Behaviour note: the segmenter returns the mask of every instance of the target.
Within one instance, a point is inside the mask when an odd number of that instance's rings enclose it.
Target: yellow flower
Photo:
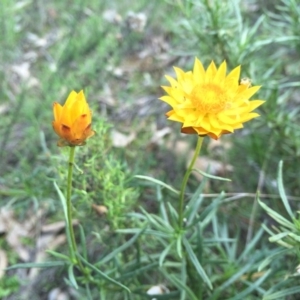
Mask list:
[[[60,138],[58,142],[58,146],[77,146],[84,145],[86,139],[94,135],[95,133],[91,128],[92,113],[86,101],[83,91],[78,92],[72,91],[69,95],[64,105],[62,106],[56,102],[53,104],[54,120],[52,123],[54,130]]]
[[[177,80],[167,75],[165,75],[171,86],[165,86],[161,87],[169,94],[160,98],[171,106],[172,110],[167,113],[168,119],[182,123],[182,132],[188,134],[197,134],[201,136],[207,135],[214,139],[218,139],[222,134],[231,133],[236,129],[242,128],[244,123],[259,116],[259,114],[251,112],[266,101],[258,100],[249,101],[249,98],[259,90],[260,86],[251,86],[250,80],[239,83],[240,71],[240,65],[226,75],[226,62],[224,61],[218,69],[212,61],[206,71],[201,63],[196,57],[195,61],[193,71],[185,72],[179,68],[174,67],[177,76]]]

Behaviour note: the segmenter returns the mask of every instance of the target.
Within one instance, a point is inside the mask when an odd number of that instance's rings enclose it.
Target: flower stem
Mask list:
[[[197,142],[196,148],[192,159],[188,168],[186,171],[186,172],[183,179],[180,191],[179,200],[179,229],[181,230],[183,226],[183,215],[184,203],[184,199],[185,191],[189,177],[193,169],[193,167],[198,156],[200,152],[202,144],[204,138],[200,136],[199,135]]]
[[[67,223],[70,239],[70,250],[71,248],[70,254],[72,261],[77,262],[77,257],[76,259],[75,253],[77,252],[77,248],[75,238],[72,221],[72,207],[71,203],[72,185],[72,179],[74,162],[75,152],[75,147],[70,147],[69,160],[68,168],[67,187],[67,195],[66,199],[67,203],[67,211],[68,225]]]
[[[83,265],[80,259],[78,259],[77,254],[78,253],[72,221],[72,206],[71,202],[72,188],[72,179],[74,163],[75,151],[75,147],[70,147],[69,160],[68,170],[67,185],[67,194],[66,198],[67,214],[67,225],[68,241],[71,260],[74,265],[77,265],[80,270],[85,276],[87,278],[91,281],[95,280],[90,276],[89,272]]]

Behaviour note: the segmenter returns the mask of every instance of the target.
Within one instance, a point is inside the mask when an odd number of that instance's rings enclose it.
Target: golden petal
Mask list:
[[[195,131],[196,131],[198,135],[206,135],[210,132],[205,129],[201,127],[193,127]]]
[[[220,128],[220,124],[218,119],[215,115],[209,114],[211,115],[208,115],[209,122],[211,123],[212,127],[216,128]]]
[[[74,101],[75,102],[77,97],[77,93],[75,91],[71,91],[67,98],[66,103],[65,101],[64,107],[68,107],[73,105]]]
[[[168,75],[165,75],[165,77],[169,82],[170,83],[172,88],[177,88],[178,86],[178,81],[176,80],[172,77]]]
[[[252,119],[261,116],[257,113],[249,113],[249,114],[242,116],[241,115],[241,119],[240,122],[243,123],[244,123]]]
[[[251,111],[262,105],[262,104],[266,102],[262,100],[253,100],[249,102],[251,109]]]
[[[174,67],[174,68],[177,78],[178,83],[180,83],[180,81],[184,80],[185,74],[185,72],[181,69],[177,67]]]
[[[244,91],[243,92],[238,94],[237,96],[242,99],[247,99],[247,100],[251,98],[261,87],[262,86],[255,86],[248,88]]]
[[[197,133],[193,127],[182,127],[181,130],[182,133],[189,134],[197,134]]]
[[[174,121],[180,122],[184,122],[184,119],[180,116],[178,116],[173,110],[172,113],[168,113],[168,119]]]
[[[226,124],[230,124],[229,125],[237,123],[237,122],[239,119],[239,117],[237,115],[229,117],[229,116],[223,113],[219,113],[218,116],[217,116],[220,121]]]
[[[83,115],[79,116],[75,121],[73,125],[72,124],[73,139],[81,139],[82,141],[84,133],[87,128],[90,127],[91,123],[91,120],[86,113]]]
[[[168,117],[172,116],[175,112],[174,110],[170,110],[172,111],[168,111],[165,115]]]
[[[181,90],[176,89],[171,87],[163,87],[163,88],[167,93],[170,96],[174,98],[182,99],[183,95],[184,97],[184,92]]]
[[[174,107],[177,103],[173,97],[167,96],[163,96],[159,98],[161,100],[167,103],[171,106]]]
[[[52,124],[54,130],[57,134],[57,135],[61,136],[61,131],[60,130],[61,124],[59,122],[55,121],[53,121]]]
[[[221,83],[225,80],[226,76],[226,70],[227,68],[226,61],[223,61],[223,62],[220,66],[216,73],[215,78],[214,76],[213,82],[217,84],[220,83]]]
[[[195,61],[193,70],[193,74],[196,81],[196,82],[200,83],[204,80],[205,76],[205,70],[200,60],[196,58]]]
[[[77,119],[78,117],[84,114],[86,114],[88,107],[85,99],[82,94],[83,93],[78,93],[75,101],[72,106],[71,105],[68,113],[71,115],[72,123],[74,123]]]
[[[230,85],[232,89],[233,88],[238,88],[239,84],[240,71],[241,67],[239,66],[238,66],[229,73],[226,78],[225,81],[224,85]]]
[[[73,116],[70,112],[77,98],[77,93],[74,91],[72,91],[69,95],[64,105],[63,106],[61,113],[61,117],[60,120],[61,124],[66,126],[71,127],[71,126],[73,122]]]
[[[181,83],[181,87],[184,93],[186,94],[190,94],[192,91],[194,87],[194,83],[193,78],[190,78],[185,80]]]
[[[209,121],[208,116],[205,116],[201,121],[200,123],[198,119],[197,124],[200,128],[201,125],[201,127],[209,132],[211,129],[211,125]]]
[[[207,83],[212,82],[217,72],[217,69],[214,62],[212,61],[208,67],[206,72],[206,76],[205,81]]]
[[[55,102],[53,104],[54,119],[55,121],[59,121],[60,119],[63,107],[59,104],[59,103]]]
[[[69,142],[73,140],[73,136],[72,133],[71,128],[65,125],[61,125],[60,130],[61,134],[60,136],[64,139]]]

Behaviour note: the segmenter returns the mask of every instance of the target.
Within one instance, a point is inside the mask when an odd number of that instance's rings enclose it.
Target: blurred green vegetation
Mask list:
[[[294,0],[260,1],[228,0],[224,1],[200,0],[129,1],[103,0],[50,1],[32,0],[17,1],[1,0],[0,5],[0,116],[0,207],[13,209],[16,219],[22,223],[43,208],[43,225],[63,220],[63,213],[53,184],[55,180],[63,190],[66,176],[67,150],[56,147],[57,138],[52,129],[52,102],[57,101],[63,103],[71,90],[84,90],[93,112],[93,126],[97,132],[97,136],[89,140],[87,146],[77,149],[73,200],[76,217],[84,227],[87,237],[89,254],[96,261],[127,241],[127,237],[115,231],[143,224],[127,215],[138,211],[141,206],[150,213],[158,213],[157,190],[150,184],[134,179],[135,174],[150,175],[178,187],[184,170],[186,152],[180,156],[168,146],[170,140],[180,139],[193,146],[195,137],[179,135],[179,125],[165,120],[166,105],[157,99],[163,94],[160,86],[166,84],[163,74],[173,74],[172,66],[176,65],[186,70],[190,69],[196,55],[206,67],[212,59],[218,64],[226,60],[230,69],[242,65],[242,77],[249,77],[255,85],[262,85],[257,97],[267,102],[258,110],[262,117],[245,124],[245,128],[221,139],[220,154],[205,148],[210,144],[206,139],[203,153],[233,167],[233,171],[225,174],[232,179],[232,183],[212,183],[210,193],[233,192],[236,198],[228,194],[219,204],[216,215],[206,229],[208,236],[226,236],[236,240],[234,244],[227,242],[212,253],[212,264],[220,263],[223,275],[214,273],[219,268],[205,264],[217,287],[228,287],[226,299],[241,299],[233,296],[250,287],[245,299],[260,299],[265,292],[296,285],[296,278],[283,279],[294,273],[299,262],[291,254],[272,263],[272,267],[267,275],[256,272],[259,262],[277,250],[276,246],[268,244],[267,235],[259,232],[261,223],[271,221],[258,207],[254,195],[258,188],[263,195],[262,200],[275,210],[285,214],[277,189],[276,174],[279,161],[284,160],[283,177],[284,185],[292,209],[297,212],[300,189],[299,165],[300,151],[299,89],[300,81],[300,3]],[[157,265],[148,268],[138,259],[142,248],[152,249],[148,259],[153,263],[156,258],[154,254],[162,246],[143,236],[133,250],[128,250],[107,266],[107,270],[124,267],[127,273],[137,267],[139,271],[126,282],[135,292],[135,299],[146,299],[145,291],[151,286],[162,282],[175,290],[176,284],[162,273],[156,272]],[[2,297],[16,297],[16,274],[11,269],[0,290]],[[114,129],[128,135],[134,133],[134,141],[123,147],[115,147],[112,135]],[[34,281],[35,290],[28,298],[43,299],[58,283],[48,284],[46,289]],[[171,127],[171,133],[163,139],[152,140],[156,132],[167,126]],[[221,299],[222,289],[206,294],[211,299]],[[200,183],[193,177],[188,192],[193,193]],[[108,211],[99,216],[94,205],[107,207]],[[16,260],[6,242],[1,242],[5,251]],[[116,299],[125,299],[123,293],[112,290]],[[164,197],[174,204],[174,197],[163,191]],[[80,290],[70,299],[84,299]],[[249,262],[248,258],[253,259],[251,268],[240,271]],[[35,242],[32,236],[32,242],[26,240],[26,247],[34,247]],[[20,292],[25,284],[19,276]],[[209,206],[211,199],[204,200],[204,208]],[[0,239],[6,240],[7,232],[1,233]],[[244,252],[249,244],[254,245],[248,253]],[[50,271],[43,271],[41,276],[47,277]],[[97,290],[92,290],[93,295],[97,300]],[[62,289],[66,289],[66,283],[61,283]],[[64,244],[60,251],[67,250]],[[234,273],[235,280],[230,281]]]

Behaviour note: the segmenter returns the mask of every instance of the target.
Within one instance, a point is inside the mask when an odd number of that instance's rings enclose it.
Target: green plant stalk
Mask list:
[[[71,244],[69,245],[71,250],[70,252],[71,258],[73,263],[78,265],[80,269],[86,276],[88,275],[88,271],[83,266],[81,261],[76,257],[77,250],[77,246],[72,222],[72,206],[71,202],[72,188],[72,183],[73,171],[75,152],[75,147],[70,147],[69,160],[68,168],[67,189],[67,195],[66,199],[67,203],[67,213],[68,223],[67,225]]]
[[[197,142],[196,148],[192,159],[190,164],[184,176],[181,187],[180,191],[179,200],[179,214],[178,212],[179,220],[179,229],[182,230],[183,226],[183,217],[184,203],[184,199],[185,191],[189,177],[193,169],[193,167],[198,156],[200,152],[204,138],[200,136],[199,135]]]
[[[68,221],[67,228],[69,232],[70,240],[70,245],[69,245],[71,250],[70,253],[71,258],[74,263],[77,263],[78,261],[75,255],[73,254],[77,252],[77,246],[76,244],[72,221],[72,206],[71,202],[72,188],[72,181],[73,171],[75,152],[75,147],[70,147],[69,159],[68,166],[67,189],[66,202],[67,200],[67,215]]]
[[[72,182],[74,162],[75,152],[75,147],[70,147],[69,159],[68,166],[67,189],[66,201],[67,211],[67,228],[68,234],[70,238],[69,244],[70,254],[71,260],[74,265],[77,265],[80,270],[84,275],[87,283],[90,282],[95,284],[96,282],[92,276],[91,275],[89,269],[85,268],[82,263],[80,256],[77,250],[77,246],[72,222],[72,206],[71,202],[72,188]]]

